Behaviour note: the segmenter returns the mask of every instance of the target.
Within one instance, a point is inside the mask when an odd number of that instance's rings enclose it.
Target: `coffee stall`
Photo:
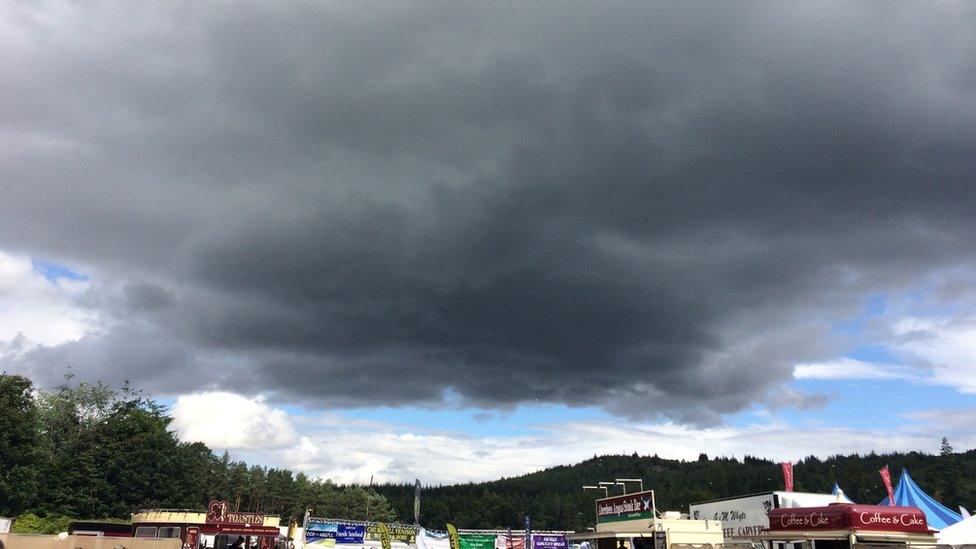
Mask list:
[[[866,505],[837,503],[821,507],[791,508],[774,509],[769,512],[769,530],[757,537],[766,543],[783,542],[801,543],[803,547],[810,549],[841,549],[888,548],[897,549],[934,547],[936,543],[935,532],[928,527],[926,516],[919,508],[910,507]]]

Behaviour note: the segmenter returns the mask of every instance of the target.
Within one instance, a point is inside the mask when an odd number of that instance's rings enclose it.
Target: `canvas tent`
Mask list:
[[[955,546],[976,544],[976,517],[970,517],[946,527],[937,534],[938,543],[941,545],[950,545]]]
[[[909,475],[906,469],[902,469],[901,476],[894,490],[894,505],[917,507],[925,513],[929,527],[937,530],[941,530],[962,520],[962,516],[946,507],[931,497],[920,488]],[[883,506],[891,505],[887,496],[878,504]]]

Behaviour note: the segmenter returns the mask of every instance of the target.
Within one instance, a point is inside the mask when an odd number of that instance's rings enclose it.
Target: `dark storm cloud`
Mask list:
[[[89,298],[110,327],[81,341],[18,356],[15,367],[40,375],[68,364],[103,378],[130,378],[158,392],[213,388],[271,392],[314,405],[437,403],[448,397],[491,409],[531,401],[595,404],[625,415],[665,414],[684,421],[709,421],[758,401],[784,405],[772,392],[790,379],[793,364],[832,353],[827,321],[857,313],[867,292],[908,285],[935,269],[972,262],[976,123],[972,7],[875,4],[498,4],[427,3],[163,4],[142,8],[106,3],[93,10],[58,2],[9,5],[0,42],[3,198],[0,202],[0,247],[88,266],[106,285]],[[823,404],[825,396],[789,394],[799,408]]]

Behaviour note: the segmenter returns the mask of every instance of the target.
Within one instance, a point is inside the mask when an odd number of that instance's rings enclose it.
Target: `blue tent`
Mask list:
[[[853,503],[843,492],[836,481],[833,485],[831,493],[835,496],[841,495],[841,496],[845,502]]]
[[[929,527],[940,530],[963,519],[962,516],[946,507],[924,492],[913,480],[904,468],[894,491],[895,506],[911,506],[919,508],[925,513]],[[881,501],[879,505],[890,505],[888,497]]]

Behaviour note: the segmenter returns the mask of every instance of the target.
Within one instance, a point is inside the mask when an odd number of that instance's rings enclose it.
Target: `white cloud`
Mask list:
[[[188,441],[200,441],[215,449],[243,449],[248,450],[280,448],[298,443],[298,436],[291,424],[285,411],[268,406],[261,397],[250,398],[228,392],[207,392],[179,396],[172,409],[173,424],[181,439]]]
[[[825,457],[835,454],[938,449],[940,437],[947,433],[959,448],[976,446],[976,437],[966,431],[948,432],[930,429],[930,417],[907,418],[907,424],[875,429],[853,429],[815,424],[789,425],[776,420],[740,427],[697,428],[668,422],[643,424],[596,421],[580,421],[554,425],[538,425],[531,433],[511,436],[472,436],[464,433],[378,423],[344,425],[339,422],[296,421],[303,432],[296,446],[276,450],[248,452],[245,458],[253,462],[287,467],[341,483],[357,482],[410,481],[415,477],[434,484],[489,480],[536,471],[551,466],[582,461],[596,454],[653,454],[672,459],[696,459],[699,454],[734,456],[755,455],[777,460],[797,460],[809,455]]]
[[[904,318],[895,325],[894,332],[897,338],[894,348],[900,353],[929,368],[933,376],[932,381],[939,384],[951,386],[965,393],[976,394],[976,320],[971,318],[934,320],[914,318]]]
[[[52,346],[79,339],[87,334],[97,330],[97,314],[79,305],[78,298],[90,287],[88,282],[59,278],[53,281],[49,280],[36,270],[29,258],[0,252],[0,355],[23,352],[37,345]]]
[[[795,379],[814,380],[843,380],[866,379],[876,380],[887,379],[913,379],[912,374],[899,366],[887,364],[869,362],[848,358],[840,358],[835,360],[822,362],[799,364],[794,368],[794,375]]]

